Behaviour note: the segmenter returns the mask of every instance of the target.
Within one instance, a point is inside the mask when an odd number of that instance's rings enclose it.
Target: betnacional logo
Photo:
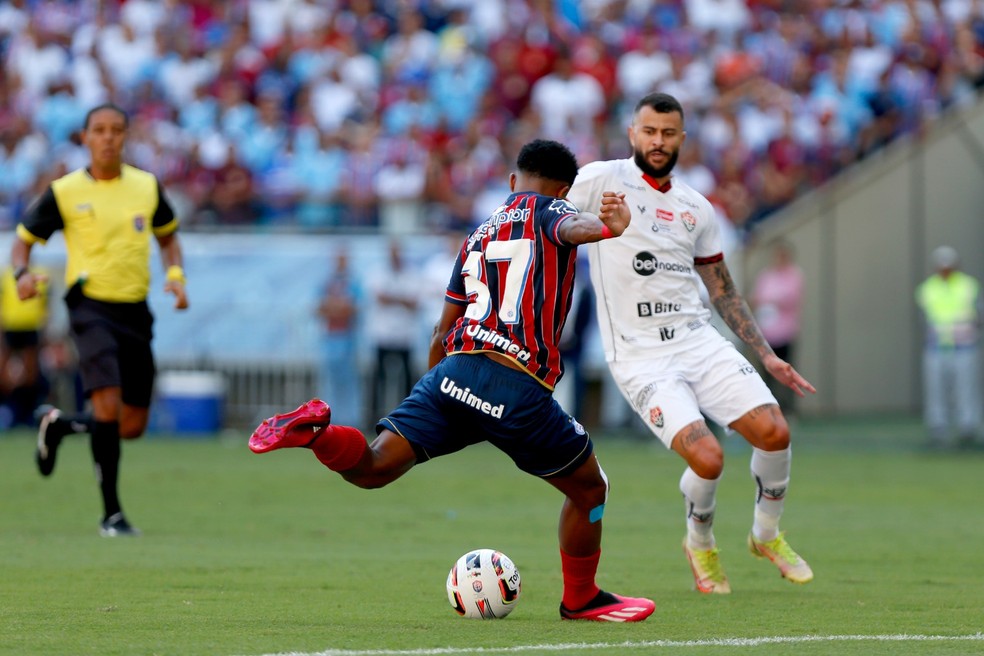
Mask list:
[[[688,275],[692,273],[691,267],[687,265],[671,262],[660,261],[651,252],[643,251],[634,255],[632,265],[635,272],[640,275],[645,276],[649,276],[658,271],[664,271],[684,273]]]
[[[651,423],[658,428],[662,428],[664,425],[664,416],[661,407],[657,406],[650,409],[649,414],[649,418]]]

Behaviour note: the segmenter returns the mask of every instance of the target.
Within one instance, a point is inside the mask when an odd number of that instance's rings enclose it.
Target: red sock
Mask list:
[[[580,610],[594,598],[600,590],[595,583],[595,578],[600,558],[600,550],[592,555],[584,557],[572,556],[561,550],[561,556],[564,587],[562,604],[569,610]]]
[[[337,472],[344,471],[355,467],[368,447],[365,437],[361,431],[354,427],[335,425],[326,427],[310,447],[318,459],[328,468]]]

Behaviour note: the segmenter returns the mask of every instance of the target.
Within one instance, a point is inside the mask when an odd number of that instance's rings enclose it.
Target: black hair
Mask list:
[[[97,112],[99,111],[108,109],[116,112],[124,118],[124,126],[128,128],[129,120],[127,112],[119,106],[111,102],[107,102],[94,107],[87,112],[84,120],[83,129],[88,129],[91,117]]]
[[[517,159],[517,166],[520,171],[530,175],[571,185],[577,176],[578,166],[575,155],[564,145],[556,141],[540,139],[534,139],[523,146]]]
[[[658,113],[667,113],[678,112],[683,120],[684,116],[684,111],[679,101],[674,97],[665,93],[653,92],[640,99],[635,108],[635,114],[644,107],[649,107]]]

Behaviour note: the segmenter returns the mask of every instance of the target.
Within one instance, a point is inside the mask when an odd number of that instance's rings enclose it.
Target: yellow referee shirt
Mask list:
[[[151,235],[164,236],[177,230],[178,222],[155,176],[137,168],[124,164],[120,176],[111,180],[96,180],[84,169],[79,169],[53,182],[17,228],[17,235],[27,243],[45,243],[56,230],[64,231],[67,253],[65,282],[68,288],[79,282],[86,297],[107,302],[126,303],[144,301],[149,291]]]

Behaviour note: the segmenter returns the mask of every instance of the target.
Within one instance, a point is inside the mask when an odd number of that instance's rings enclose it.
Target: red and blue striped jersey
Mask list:
[[[526,192],[515,193],[466,239],[459,254],[446,294],[446,301],[468,307],[445,338],[444,344],[447,354],[492,351],[510,357],[551,390],[564,373],[558,344],[570,309],[575,276],[576,246],[563,243],[558,232],[561,223],[579,212],[577,208],[567,200]]]

